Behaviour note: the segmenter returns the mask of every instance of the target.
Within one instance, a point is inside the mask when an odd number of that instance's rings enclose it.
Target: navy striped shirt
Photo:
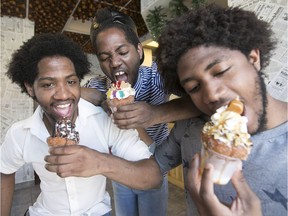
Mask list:
[[[136,92],[135,97],[135,101],[144,101],[150,104],[154,105],[158,105],[164,103],[168,101],[170,96],[164,89],[164,84],[162,79],[157,69],[156,63],[153,63],[151,67],[140,66],[138,72],[138,77],[136,83],[133,87]],[[156,124],[146,129],[147,132],[155,142],[157,145],[161,144],[163,140],[169,135],[168,126],[165,122],[160,124]],[[84,86],[85,87],[98,89],[99,91],[106,92],[110,86],[111,82],[109,78],[101,75],[97,75],[97,76],[89,80]]]

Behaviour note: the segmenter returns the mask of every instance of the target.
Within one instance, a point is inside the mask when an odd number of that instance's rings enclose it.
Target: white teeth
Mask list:
[[[65,104],[61,105],[58,105],[57,108],[65,108],[70,106],[70,104]]]
[[[124,72],[123,71],[115,73],[116,76],[119,76],[124,74]]]

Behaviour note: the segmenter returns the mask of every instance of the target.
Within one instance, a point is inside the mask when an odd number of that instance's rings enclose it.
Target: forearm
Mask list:
[[[147,131],[143,128],[137,128],[138,133],[141,140],[148,146],[150,146],[153,142],[152,138],[148,135]]]
[[[121,158],[106,154],[101,154],[101,158],[104,163],[102,167],[104,169],[102,174],[111,180],[116,181],[129,187],[135,189],[144,190],[148,189],[159,188],[161,185],[163,178],[158,165],[154,159],[155,158],[146,159],[139,161],[133,162],[122,159]]]
[[[86,100],[92,103],[96,106],[101,106],[101,103],[106,99],[106,95],[98,90],[94,88],[87,88],[81,87],[81,97]]]
[[[181,120],[199,116],[201,113],[196,107],[189,97],[183,97],[181,98],[173,99],[166,103],[164,103],[154,107],[155,109],[155,117],[153,118],[153,122],[154,124],[165,123],[173,122]]]
[[[1,216],[10,216],[11,206],[12,206],[13,196],[15,184],[15,173],[7,175],[1,173]]]
[[[49,150],[50,154],[45,157],[46,164],[45,168],[49,171],[57,173],[61,178],[73,176],[78,177],[88,177],[96,175],[103,175],[110,179],[118,182],[132,188],[142,190],[160,187],[163,178],[159,167],[154,158],[140,160],[134,162],[123,159],[107,153],[102,153],[80,145],[68,146],[52,148]]]

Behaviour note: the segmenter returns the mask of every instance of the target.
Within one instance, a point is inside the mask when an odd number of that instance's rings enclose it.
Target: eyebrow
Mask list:
[[[120,46],[116,48],[115,52],[117,52],[122,48],[128,46],[125,44],[121,44]],[[111,53],[109,52],[104,52],[106,51],[102,52],[101,52],[97,54],[97,56],[104,55],[111,55]]]
[[[42,81],[45,80],[43,81],[48,80],[52,81],[56,78],[50,77],[41,77],[37,80],[40,81]],[[65,77],[66,80],[68,77],[68,79],[75,76],[76,77],[78,77],[77,74],[71,74]]]
[[[217,64],[223,61],[223,58],[218,58],[214,60],[209,64],[208,64],[204,70],[205,71],[207,71]]]
[[[209,70],[214,66],[219,63],[222,62],[224,57],[220,57],[222,58],[218,58],[214,60],[206,66],[204,70],[205,72]],[[186,83],[190,81],[193,81],[194,80],[194,76],[191,76],[185,79],[180,82],[180,83],[183,87],[185,84]]]
[[[192,77],[187,78],[181,81],[180,82],[180,83],[183,87],[185,84],[186,83],[192,80],[194,80],[194,79],[193,75]]]

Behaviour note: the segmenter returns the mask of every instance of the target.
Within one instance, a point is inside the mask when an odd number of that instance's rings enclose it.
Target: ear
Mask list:
[[[260,62],[261,64],[260,54],[260,50],[258,49],[255,49],[251,50],[251,51],[248,57],[249,58],[249,62],[254,65],[255,68],[259,71],[261,69],[261,65]]]
[[[32,86],[29,84],[25,82],[24,84],[27,91],[29,95],[33,98],[35,97],[34,91]]]
[[[141,59],[143,55],[143,48],[141,43],[138,43],[137,49],[138,55],[139,53],[139,58]]]

